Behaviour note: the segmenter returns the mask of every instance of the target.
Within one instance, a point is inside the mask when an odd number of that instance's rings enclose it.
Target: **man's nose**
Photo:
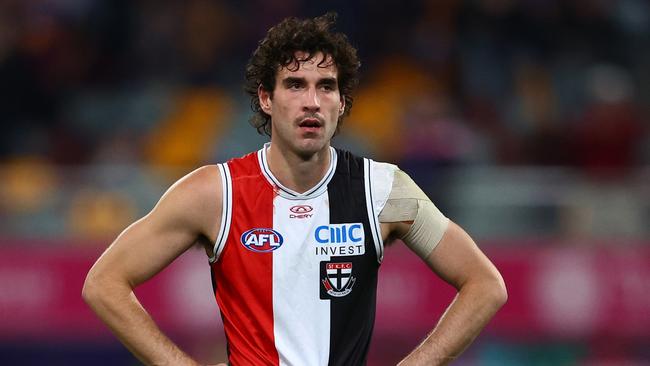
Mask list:
[[[314,112],[319,111],[320,107],[320,99],[316,90],[316,88],[308,88],[307,92],[304,94],[303,101],[303,110],[308,111]]]

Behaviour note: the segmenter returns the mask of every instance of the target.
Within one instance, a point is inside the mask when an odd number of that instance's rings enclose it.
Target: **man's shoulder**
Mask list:
[[[221,178],[221,173],[217,164],[208,164],[200,167],[192,171],[177,181],[175,184],[179,188],[199,196],[210,195],[215,194],[215,185],[220,187]]]
[[[207,233],[213,221],[221,213],[222,198],[222,188],[219,169],[216,165],[205,165],[190,172],[178,180],[165,192],[152,212],[158,212],[157,217],[165,217],[178,224],[187,225]]]

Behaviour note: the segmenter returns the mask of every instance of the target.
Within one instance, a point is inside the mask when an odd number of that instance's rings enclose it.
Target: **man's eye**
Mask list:
[[[334,87],[333,86],[328,84],[324,84],[323,86],[322,84],[322,89],[326,91],[333,91],[334,89]]]
[[[290,89],[299,89],[301,85],[299,84],[301,83],[290,83],[289,86]]]

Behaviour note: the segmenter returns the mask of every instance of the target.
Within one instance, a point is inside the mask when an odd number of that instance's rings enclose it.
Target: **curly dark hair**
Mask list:
[[[344,116],[348,115],[353,103],[351,94],[358,84],[358,71],[360,64],[357,54],[357,50],[352,46],[345,34],[332,32],[331,28],[336,23],[337,13],[329,12],[322,16],[311,19],[286,18],[280,23],[269,29],[265,38],[261,40],[246,67],[246,80],[244,88],[251,99],[251,107],[254,113],[249,122],[257,129],[260,134],[264,133],[271,137],[271,117],[261,109],[258,97],[258,89],[261,84],[263,89],[272,93],[274,89],[278,70],[298,62],[295,55],[296,51],[302,51],[308,54],[310,59],[320,52],[327,56],[331,56],[338,70],[338,80],[339,90],[345,101],[345,112],[340,116],[337,131],[341,124]],[[324,58],[319,66],[324,62]]]

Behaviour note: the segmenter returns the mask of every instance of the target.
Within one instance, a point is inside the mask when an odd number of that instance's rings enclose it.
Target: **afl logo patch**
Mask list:
[[[240,240],[243,246],[251,251],[264,253],[273,251],[277,249],[282,245],[284,240],[281,234],[275,230],[268,228],[255,228],[248,230],[242,234]]]

